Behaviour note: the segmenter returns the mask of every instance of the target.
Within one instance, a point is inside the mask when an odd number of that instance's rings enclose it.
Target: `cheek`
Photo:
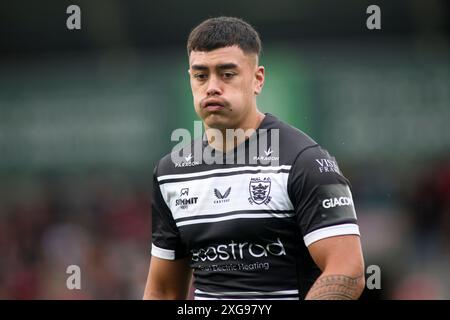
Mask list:
[[[246,100],[247,100],[253,96],[254,90],[254,84],[252,80],[253,79],[246,79],[241,85],[239,89],[241,91],[240,93],[242,97]]]
[[[199,88],[191,84],[191,90],[193,98],[195,104],[197,104],[201,98],[200,92]]]
[[[226,94],[230,100],[235,100],[236,102],[244,100],[246,100],[248,95],[249,88],[250,88],[248,83],[243,81],[232,85],[234,86],[232,86],[226,93]]]
[[[250,75],[246,75],[245,79],[244,79],[242,84],[242,88],[246,90],[246,92],[253,89],[255,84],[254,77],[253,77]]]

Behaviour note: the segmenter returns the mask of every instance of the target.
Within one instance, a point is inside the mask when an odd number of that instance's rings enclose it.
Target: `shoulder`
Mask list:
[[[291,165],[290,176],[290,182],[296,180],[305,178],[318,183],[334,183],[332,182],[348,183],[347,179],[342,175],[335,157],[326,149],[320,145],[306,133],[280,120],[270,114],[267,123],[267,128],[271,130],[278,129],[280,146],[279,147],[281,158],[284,164]]]
[[[157,161],[154,171],[154,175],[157,177],[168,175],[186,173],[193,172],[200,163],[195,156],[194,151],[199,148],[194,147],[198,144],[202,145],[202,139],[198,138],[193,140],[189,143],[184,146],[180,149],[174,150],[167,154]]]
[[[295,167],[298,168],[309,171],[316,174],[335,174],[342,175],[338,165],[336,158],[332,155],[327,150],[323,148],[319,145],[315,145],[304,149],[298,153],[294,162]]]
[[[324,149],[312,138],[307,134],[301,130],[280,120],[269,114],[267,116],[266,128],[272,132],[271,136],[273,137],[275,129],[278,133],[279,137],[279,145],[280,155],[284,163],[292,164],[297,161],[298,158],[303,158],[307,157],[311,158],[318,157],[327,157],[329,156],[328,152]]]

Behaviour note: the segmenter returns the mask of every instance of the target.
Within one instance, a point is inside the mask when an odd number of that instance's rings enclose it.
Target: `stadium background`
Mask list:
[[[7,1],[0,4],[0,299],[141,299],[150,258],[150,188],[154,163],[175,144],[169,140],[172,130],[181,127],[193,130],[194,114],[188,79],[185,42],[191,28],[208,16],[227,15],[242,17],[254,25],[262,36],[264,50],[261,63],[266,66],[266,86],[257,103],[263,111],[270,112],[305,131],[336,156],[344,173],[351,181],[362,234],[366,265],[378,265],[381,269],[381,290],[366,291],[362,297],[370,299],[450,298],[450,124],[449,2],[445,1],[288,1],[264,2],[258,1],[168,1],[164,3],[145,1]],[[81,6],[82,31],[69,31],[66,27],[66,9],[71,3]],[[382,30],[370,31],[366,28],[366,9],[371,3],[381,6]],[[66,266],[80,265],[82,273],[82,290],[69,291],[66,287]]]

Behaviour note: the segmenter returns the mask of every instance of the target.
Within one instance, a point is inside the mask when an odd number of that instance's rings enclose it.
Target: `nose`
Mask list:
[[[222,94],[222,90],[220,84],[220,79],[219,79],[215,76],[211,76],[208,82],[207,93],[206,91],[207,96],[221,95]]]

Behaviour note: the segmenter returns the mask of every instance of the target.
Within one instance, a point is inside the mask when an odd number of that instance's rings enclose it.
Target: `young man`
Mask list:
[[[196,112],[203,122],[206,132],[203,139],[195,140],[191,146],[198,152],[183,154],[184,162],[173,161],[176,151],[161,159],[155,169],[152,209],[152,223],[153,233],[152,256],[144,299],[185,299],[188,294],[192,270],[194,274],[195,299],[358,299],[364,287],[364,265],[358,229],[351,193],[346,179],[341,173],[333,157],[304,133],[282,122],[272,115],[260,113],[256,104],[256,97],[262,90],[265,75],[264,68],[258,64],[261,45],[257,32],[247,23],[237,18],[220,17],[205,20],[191,32],[187,45],[189,60],[189,74]],[[246,131],[244,135],[236,135],[226,140],[227,129]],[[223,161],[196,160],[201,153]],[[254,145],[259,146],[254,157]],[[263,139],[267,147],[260,146]]]

